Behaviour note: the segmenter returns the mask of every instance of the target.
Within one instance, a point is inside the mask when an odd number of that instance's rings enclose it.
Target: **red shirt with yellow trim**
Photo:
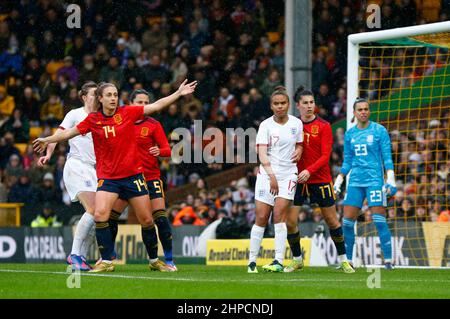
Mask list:
[[[160,178],[160,171],[158,158],[149,153],[149,149],[154,146],[158,146],[160,150],[160,157],[169,157],[171,154],[171,149],[163,129],[160,123],[154,119],[147,116],[145,119],[135,123],[135,134],[138,145],[139,156],[142,159],[144,176],[147,181]]]
[[[331,172],[329,162],[332,150],[333,140],[331,125],[326,121],[321,118],[316,116],[316,118],[309,122],[303,122],[303,130],[304,134],[303,145],[303,151],[301,159],[297,162],[298,171],[299,173],[307,168],[311,175],[307,182],[308,184],[319,183],[328,183],[332,181]]]
[[[119,179],[135,175],[143,172],[142,163],[138,152],[138,148],[135,136],[134,122],[144,119],[144,106],[123,106],[117,108],[114,114],[110,116],[104,115],[102,111],[90,113],[86,118],[76,126],[79,131],[82,135],[92,132],[96,162],[96,171],[98,179]]]

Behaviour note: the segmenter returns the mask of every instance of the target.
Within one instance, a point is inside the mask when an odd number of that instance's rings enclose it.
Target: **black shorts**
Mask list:
[[[156,179],[152,180],[148,180],[147,183],[149,194],[151,200],[159,198],[165,198],[163,187],[163,182],[159,179]]]
[[[303,205],[307,198],[309,197],[310,204],[315,203],[319,205],[319,207],[330,207],[335,205],[336,199],[333,189],[332,183],[320,183],[316,184],[298,184],[297,187],[293,205],[295,206],[299,206]]]
[[[143,174],[139,174],[120,179],[100,179],[98,182],[97,191],[104,191],[119,194],[119,198],[122,199],[127,200],[131,198],[149,194],[146,182]]]

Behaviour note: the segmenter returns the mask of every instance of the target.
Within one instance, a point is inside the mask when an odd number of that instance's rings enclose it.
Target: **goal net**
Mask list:
[[[450,197],[449,174],[450,131],[449,126],[450,102],[450,21],[419,26],[356,34],[350,36],[348,46],[348,100],[347,129],[351,128],[352,106],[356,96],[367,98],[370,103],[371,119],[385,126],[390,133],[392,145],[392,152],[398,189],[397,195],[388,202],[388,222],[392,235],[393,261],[398,266],[406,266],[445,267],[450,266],[450,223],[445,212],[449,210]],[[371,220],[370,210],[363,206],[362,215],[358,220],[354,255],[358,265],[382,265],[382,255],[376,230]]]

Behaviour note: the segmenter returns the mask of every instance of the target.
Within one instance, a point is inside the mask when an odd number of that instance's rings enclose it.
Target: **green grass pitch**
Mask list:
[[[393,271],[380,270],[380,288],[368,289],[367,278],[375,273],[370,273],[364,268],[360,268],[353,274],[344,274],[331,267],[309,267],[294,273],[268,273],[246,274],[246,267],[217,267],[201,265],[179,265],[179,272],[173,273],[150,272],[145,264],[117,265],[115,272],[96,274],[83,273],[79,278],[80,288],[67,288],[67,281],[70,275],[66,271],[66,266],[61,264],[0,264],[0,298],[114,298],[211,299],[248,299],[259,298],[263,299],[292,298],[374,298],[450,298],[450,270],[428,269],[397,269]]]

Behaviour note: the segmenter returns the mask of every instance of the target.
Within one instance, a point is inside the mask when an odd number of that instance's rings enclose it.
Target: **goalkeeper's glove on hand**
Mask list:
[[[333,188],[336,195],[339,195],[341,192],[341,187],[344,179],[343,178],[341,174],[339,174],[336,179],[334,183],[334,184]]]
[[[396,186],[395,175],[393,170],[388,170],[387,173],[387,180],[386,182],[383,186],[383,190],[387,195],[389,197],[393,196],[396,194],[397,190]]]

